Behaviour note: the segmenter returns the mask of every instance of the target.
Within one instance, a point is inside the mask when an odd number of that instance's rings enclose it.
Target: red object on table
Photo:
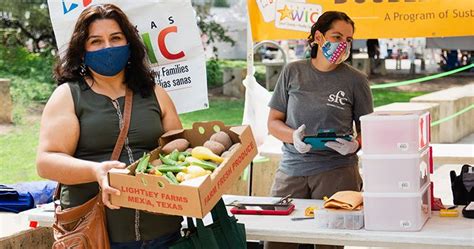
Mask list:
[[[439,198],[434,197],[434,185],[432,181],[431,183],[430,189],[431,197],[431,210],[434,211],[438,211],[445,208],[443,204],[442,203],[441,199]]]

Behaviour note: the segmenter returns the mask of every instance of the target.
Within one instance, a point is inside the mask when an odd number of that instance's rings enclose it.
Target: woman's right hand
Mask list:
[[[114,168],[121,169],[125,168],[126,164],[118,161],[105,161],[98,164],[100,165],[94,168],[96,180],[100,186],[102,193],[102,201],[108,208],[113,209],[119,209],[120,207],[111,204],[110,199],[110,195],[120,195],[120,191],[114,188],[110,187],[108,180],[108,172]]]
[[[304,143],[302,140],[304,136],[305,125],[303,123],[298,129],[294,130],[292,136],[293,140],[293,144],[296,150],[301,153],[304,154],[310,151],[311,149],[311,145]]]

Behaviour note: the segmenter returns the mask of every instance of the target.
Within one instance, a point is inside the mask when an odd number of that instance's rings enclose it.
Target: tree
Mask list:
[[[198,4],[194,3],[194,7],[196,11],[197,15],[197,25],[201,31],[201,35],[206,44],[207,45],[214,44],[217,42],[223,42],[228,43],[232,46],[235,46],[235,41],[230,37],[226,33],[227,31],[222,25],[211,19],[210,9],[213,4],[212,0],[208,0],[203,3]],[[212,47],[214,55],[217,59],[217,47],[213,45]]]
[[[0,3],[0,9],[2,10],[0,13],[0,44],[7,47],[14,46],[19,46],[28,47],[31,51],[36,53],[43,50],[56,49],[56,43],[50,20],[47,4],[47,0],[2,0]]]
[[[47,4],[47,0],[0,0],[0,44],[7,47],[12,46],[19,46],[28,47],[31,51],[36,53],[43,50],[56,49],[56,43],[51,23]],[[194,1],[197,14],[197,23],[207,45],[219,42],[225,42],[234,45],[235,41],[225,33],[228,31],[221,25],[210,18],[210,8],[215,3],[211,0],[205,0],[201,1]],[[212,46],[213,52],[217,58],[217,48]],[[221,5],[227,1],[216,1]]]

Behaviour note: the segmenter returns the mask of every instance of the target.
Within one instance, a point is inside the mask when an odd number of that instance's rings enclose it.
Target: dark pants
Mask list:
[[[165,235],[161,237],[151,240],[143,241],[136,241],[119,243],[111,242],[111,249],[168,249],[170,245],[171,246],[173,242],[177,241],[181,236],[180,232],[176,232],[168,235]]]

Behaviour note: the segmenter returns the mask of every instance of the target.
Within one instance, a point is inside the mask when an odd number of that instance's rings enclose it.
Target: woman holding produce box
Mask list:
[[[281,74],[269,105],[270,109],[268,121],[269,133],[284,142],[282,159],[271,190],[271,195],[281,197],[290,194],[295,198],[316,199],[321,199],[325,196],[329,197],[338,191],[349,190],[359,191],[361,187],[361,179],[358,169],[358,158],[356,153],[360,146],[360,116],[373,112],[372,96],[366,76],[357,70],[343,62],[348,58],[354,31],[354,22],[344,13],[336,11],[328,11],[321,15],[313,25],[308,40],[311,50],[311,59],[294,62],[287,65]],[[324,142],[319,147],[303,142],[305,135],[315,135],[328,128],[334,132],[331,136],[334,141]],[[269,249],[280,248],[298,248],[298,244],[274,243],[266,243],[265,248]],[[357,137],[353,138],[353,126],[355,122]],[[317,248],[331,248],[332,246],[317,245]],[[340,135],[347,135],[342,138],[335,138],[334,133]]]
[[[112,248],[168,248],[169,244],[179,239],[182,217],[156,214],[115,206],[110,203],[109,195],[120,195],[119,190],[109,187],[107,172],[114,168],[123,168],[158,146],[158,138],[166,131],[182,128],[176,109],[167,93],[160,87],[155,84],[154,75],[147,62],[145,48],[134,26],[119,8],[111,4],[91,5],[84,10],[78,18],[67,51],[57,64],[55,70],[55,77],[59,85],[45,106],[41,123],[40,137],[37,161],[37,171],[41,177],[61,182],[60,197],[62,209],[80,205],[97,195],[100,187],[102,194],[102,201],[106,206],[107,228]],[[125,92],[132,92],[131,118],[128,133],[118,161],[109,161],[123,122],[124,102]]]

